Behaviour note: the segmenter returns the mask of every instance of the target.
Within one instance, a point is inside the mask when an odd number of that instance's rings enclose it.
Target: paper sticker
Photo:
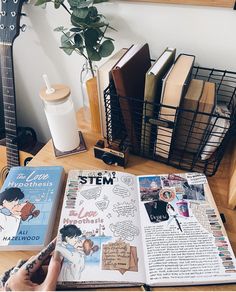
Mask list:
[[[103,200],[99,201],[98,200],[95,204],[98,209],[102,211],[105,211],[103,210],[107,209],[108,206],[110,202],[108,198],[109,197],[104,196]]]
[[[80,192],[83,197],[88,200],[93,199],[95,199],[99,197],[101,193],[102,188],[100,187],[93,187],[95,188],[90,188],[86,190],[84,190]]]
[[[133,221],[128,220],[126,221],[124,221],[118,222],[114,224],[110,224],[109,228],[113,233],[114,237],[118,237],[124,240],[130,241],[134,240],[134,237],[139,235],[139,231],[138,227],[134,226],[132,222]]]
[[[115,204],[113,207],[113,211],[117,213],[118,215],[118,217],[123,216],[129,217],[130,216],[134,217],[134,214],[137,209],[135,205],[134,206],[135,201],[131,201],[130,203],[128,202],[124,202]]]
[[[206,176],[204,174],[196,173],[187,173],[186,176],[187,181],[189,185],[204,184],[208,183],[207,182]]]
[[[123,197],[121,198],[129,197],[130,195],[130,193],[128,189],[122,186],[118,185],[116,185],[115,187],[114,185],[113,192],[113,193],[117,195]]]
[[[122,241],[118,241],[114,243],[103,244],[102,253],[102,269],[105,270],[117,270],[122,274],[123,274],[127,271],[131,271],[136,272],[138,271],[138,265],[137,248],[134,246],[130,246],[129,244]]]
[[[126,243],[122,241],[118,241],[114,243],[103,244],[102,249],[102,269],[105,270],[113,270],[126,269],[126,271],[129,267],[130,255],[130,244]]]

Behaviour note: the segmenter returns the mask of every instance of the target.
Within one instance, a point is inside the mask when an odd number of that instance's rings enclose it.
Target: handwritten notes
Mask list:
[[[126,269],[126,271],[129,267],[130,255],[130,246],[129,244],[122,241],[118,241],[114,243],[103,244],[102,257],[102,269],[107,270],[113,270]]]
[[[122,274],[123,274],[127,271],[139,272],[138,271],[138,265],[137,248],[134,246],[132,246],[120,240],[114,243],[112,243],[104,244],[102,250],[102,269],[105,270],[117,270]]]

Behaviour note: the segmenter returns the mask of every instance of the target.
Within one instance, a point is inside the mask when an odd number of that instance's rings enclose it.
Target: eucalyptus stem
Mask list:
[[[72,14],[69,10],[64,3],[61,3],[61,5],[71,16]]]
[[[92,76],[94,79],[95,75],[93,69],[92,62],[90,58],[86,59],[88,60],[90,69],[91,71]]]

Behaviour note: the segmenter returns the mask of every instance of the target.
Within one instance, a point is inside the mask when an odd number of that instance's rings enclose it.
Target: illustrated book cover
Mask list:
[[[48,243],[51,239],[51,234],[57,209],[59,198],[61,194],[64,175],[64,169],[60,166],[46,166],[42,167],[12,167],[1,189],[0,196],[0,250],[36,250],[40,249]]]
[[[131,286],[145,284],[152,286],[194,285],[220,283],[236,282],[236,264],[234,255],[220,216],[217,210],[206,178],[203,174],[193,173],[136,176],[123,172],[100,170],[94,171],[73,170],[69,172],[59,226],[56,248],[64,258],[57,286],[70,288]]]

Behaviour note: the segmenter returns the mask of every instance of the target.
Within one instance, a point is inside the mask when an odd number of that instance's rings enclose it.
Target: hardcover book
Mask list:
[[[159,117],[160,122],[167,124],[167,127],[159,126],[157,130],[157,137],[156,141],[155,154],[160,156],[164,158],[168,158],[170,150],[173,132],[173,124],[176,119],[176,108],[180,105],[182,97],[186,94],[190,81],[192,69],[194,64],[195,57],[190,55],[180,54],[177,59],[167,76],[163,85],[161,98],[163,107],[162,105],[160,112]]]
[[[211,115],[214,111],[216,106],[216,90],[215,83],[206,81],[193,79],[190,83],[188,90],[186,94],[183,98],[181,104],[181,109],[185,110],[180,112],[178,118],[177,125],[177,129],[175,135],[175,147],[178,149],[194,153],[201,153],[203,148],[207,141],[207,138],[211,132]],[[187,110],[192,110],[192,112],[185,111]]]
[[[196,117],[198,109],[200,99],[203,92],[204,84],[205,82],[202,80],[192,79],[190,82],[189,87],[186,94],[183,98],[181,102],[181,110],[178,117],[176,133],[175,134],[176,137],[175,142],[175,147],[180,150],[189,151],[189,143],[191,146],[191,136],[195,136],[194,125],[194,120]],[[186,111],[190,109],[192,111]]]
[[[46,166],[44,167],[12,167],[1,189],[0,196],[0,250],[36,250],[40,249],[47,244],[50,240],[60,194],[64,175],[63,167],[59,166]]]
[[[129,49],[114,67],[112,70],[112,74],[117,94],[118,94],[120,106],[127,134],[128,137],[134,151],[139,153],[140,147],[141,137],[142,121],[143,105],[144,95],[145,79],[145,75],[151,65],[150,55],[148,43],[143,45],[132,45]]]
[[[107,136],[106,130],[107,132],[106,125],[106,113],[104,101],[104,91],[108,86],[110,81],[110,77],[111,73],[110,72],[115,65],[124,54],[126,53],[127,49],[123,48],[124,49],[119,50],[116,54],[112,55],[105,63],[98,68],[97,73],[97,79],[98,91],[99,99],[100,117],[102,136],[105,137]],[[108,120],[113,118],[112,117],[111,113],[108,113]],[[108,134],[111,138],[112,132]],[[112,128],[108,130],[112,131]]]
[[[201,284],[228,283],[236,281],[236,261],[228,238],[215,204],[206,178],[203,174],[193,173],[135,176],[128,173],[102,170],[92,171],[73,170],[69,172],[59,226],[56,249],[64,256],[61,272],[58,279],[58,286],[63,288],[110,287],[115,287],[141,285],[145,283],[152,286],[195,285]]]
[[[146,74],[145,83],[144,97],[144,101],[147,101],[145,108],[143,110],[143,122],[142,126],[141,147],[142,153],[146,155],[150,153],[151,149],[153,153],[153,141],[155,137],[153,137],[152,133],[157,131],[154,130],[152,125],[145,121],[147,116],[152,118],[156,118],[158,114],[153,103],[159,104],[160,102],[162,87],[162,80],[165,75],[170,69],[173,64],[175,59],[176,49],[172,48],[166,48],[164,52],[161,55],[151,67]]]

